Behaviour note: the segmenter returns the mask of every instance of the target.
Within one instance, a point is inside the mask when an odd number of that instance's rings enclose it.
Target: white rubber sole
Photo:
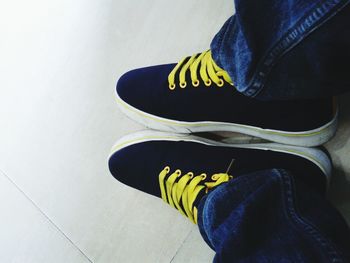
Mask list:
[[[239,133],[261,138],[267,140],[284,144],[294,145],[307,147],[318,146],[323,144],[331,139],[337,130],[338,109],[333,119],[328,123],[316,129],[300,132],[288,132],[279,130],[265,129],[253,126],[230,123],[208,121],[192,122],[178,121],[164,118],[144,112],[130,105],[121,99],[117,93],[116,95],[117,103],[122,112],[131,119],[149,128],[157,130],[179,133],[213,132],[218,132],[222,131]]]
[[[131,145],[149,141],[184,141],[200,143],[206,145],[238,148],[255,149],[287,153],[307,159],[319,167],[326,177],[327,181],[327,190],[330,182],[332,171],[332,163],[326,153],[316,148],[309,148],[273,143],[249,144],[228,144],[204,138],[187,134],[181,134],[147,130],[127,135],[117,141],[115,145],[112,148],[110,156],[122,149]]]

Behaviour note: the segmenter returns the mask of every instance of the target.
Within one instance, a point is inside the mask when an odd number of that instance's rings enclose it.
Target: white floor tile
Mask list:
[[[205,260],[214,254],[193,230],[193,226],[158,200],[130,189],[116,182],[111,176],[107,168],[107,159],[110,148],[116,139],[142,127],[125,118],[117,109],[114,99],[115,80],[124,72],[136,67],[177,61],[184,56],[209,48],[210,40],[231,13],[233,1],[187,0],[172,1],[168,0],[99,0],[72,0],[32,1],[16,0],[9,1],[4,8],[0,8],[0,30],[1,34],[0,51],[0,118],[1,122],[0,139],[0,167],[94,263],[124,262],[179,262],[187,257],[194,262],[199,258]],[[333,201],[350,221],[349,175],[350,171],[348,158],[350,148],[348,132],[349,122],[349,107],[344,100],[344,112],[340,129],[336,138],[327,146],[334,155],[337,171],[330,196]],[[29,237],[27,249],[25,239],[21,244],[23,251],[17,257],[25,256],[31,247],[35,256],[44,246],[43,241],[56,249],[56,238],[47,236],[31,244]],[[83,262],[79,256],[74,257],[67,253],[68,260],[60,262]],[[198,248],[202,253],[190,254],[189,247]],[[42,227],[39,223],[35,231],[40,232]],[[10,243],[18,239],[10,238]]]
[[[215,255],[215,252],[203,241],[201,236],[197,228],[193,226],[193,229],[188,236],[184,242],[171,262],[174,263],[184,263],[182,262],[191,263],[195,263],[212,262]]]
[[[74,263],[87,262],[91,261],[77,249],[37,208],[20,190],[15,187],[3,173],[0,172],[0,209],[1,213],[0,220],[0,262],[13,263],[48,263],[46,262],[55,263],[70,262]]]
[[[124,72],[132,68],[154,64],[177,61],[184,56],[207,49],[213,36],[232,12],[232,1],[221,3],[211,1],[185,0],[176,1],[152,0],[131,1],[123,0],[79,1],[59,0],[35,0],[30,2],[15,0],[0,9],[0,28],[2,40],[0,44],[0,118],[2,125],[0,132],[0,166],[74,243],[95,262],[169,262],[191,230],[192,226],[160,202],[122,186],[111,177],[107,168],[107,159],[110,148],[117,138],[141,127],[125,118],[117,109],[114,99],[115,80]]]

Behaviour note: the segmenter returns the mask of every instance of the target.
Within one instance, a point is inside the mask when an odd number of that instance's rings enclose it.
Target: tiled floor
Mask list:
[[[0,262],[99,262],[103,263],[116,262],[130,263],[135,262],[210,262],[214,254],[201,239],[197,229],[174,211],[155,199],[121,185],[110,176],[107,167],[107,158],[110,148],[116,139],[123,135],[142,128],[124,117],[117,109],[113,98],[115,81],[120,74],[133,67],[176,61],[185,55],[207,49],[212,37],[233,10],[232,1],[189,0],[141,0],[137,1],[119,0],[67,0],[35,1],[14,0],[0,6],[0,122],[0,233]],[[329,196],[350,222],[350,142],[349,138],[350,114],[349,95],[341,99],[341,122],[337,137],[327,145],[334,157],[337,170]]]

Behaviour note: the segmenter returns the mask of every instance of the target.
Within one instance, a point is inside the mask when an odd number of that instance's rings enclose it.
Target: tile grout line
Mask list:
[[[192,228],[184,239],[182,243],[181,243],[179,247],[176,251],[174,255],[170,261],[169,263],[172,263],[175,258],[176,257],[183,246],[185,242],[186,242],[193,231],[193,228]]]
[[[47,219],[54,227],[60,233],[75,247],[83,256],[85,258],[90,262],[93,263],[93,262],[77,245],[60,229],[48,216],[25,192],[7,175],[4,171],[0,169],[0,174],[2,174],[10,183],[14,185],[17,190],[24,195],[27,200]]]

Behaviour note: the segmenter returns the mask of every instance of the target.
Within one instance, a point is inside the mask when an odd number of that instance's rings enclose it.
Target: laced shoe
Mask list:
[[[277,168],[286,169],[301,177],[304,182],[317,191],[325,193],[330,179],[332,164],[326,153],[320,149],[274,144],[253,144],[229,145],[195,136],[149,131],[145,131],[129,135],[119,140],[113,148],[109,160],[109,169],[113,176],[122,183],[162,199],[171,206],[177,209],[182,214],[190,219],[193,223],[197,223],[197,208],[202,197],[217,187],[242,175],[261,170]]]
[[[117,85],[117,101],[121,110],[132,119],[152,129],[182,133],[211,132],[221,131],[236,132],[253,136],[280,143],[304,146],[315,146],[320,145],[329,140],[335,134],[337,123],[337,107],[332,98],[319,99],[315,100],[265,102],[244,96],[236,90],[229,74],[215,63],[210,50],[184,59],[178,63],[154,66],[129,71],[120,78]]]

